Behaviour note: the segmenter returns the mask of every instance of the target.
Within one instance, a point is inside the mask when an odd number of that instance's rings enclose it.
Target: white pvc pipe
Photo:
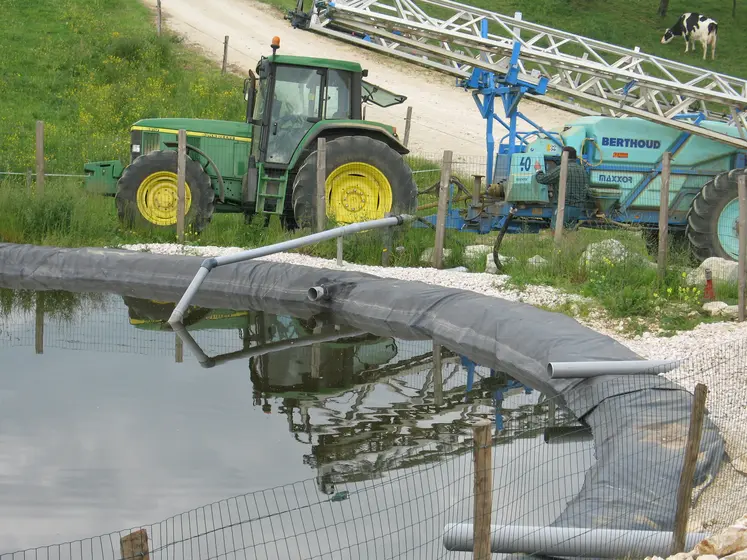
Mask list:
[[[331,239],[368,230],[396,226],[414,220],[415,216],[403,214],[399,216],[394,216],[380,219],[354,223],[316,233],[296,239],[290,240],[229,255],[205,259],[192,281],[173,311],[168,321],[172,327],[183,322],[184,313],[207,276],[212,269],[221,266],[245,261],[293,249]]]
[[[626,558],[642,558],[655,555],[665,558],[671,554],[673,536],[672,532],[658,531],[602,529],[564,527],[520,526],[491,526],[491,552],[504,554],[519,553],[561,557]],[[469,552],[473,551],[473,524],[451,524],[446,526],[443,539],[444,547],[450,551]],[[685,550],[690,550],[700,541],[711,535],[704,533],[689,533],[686,537]]]
[[[550,362],[547,367],[547,371],[551,379],[576,378],[587,378],[605,375],[632,375],[641,374],[650,375],[663,373],[673,370],[681,364],[683,360],[632,360],[630,361],[599,361],[577,362]]]

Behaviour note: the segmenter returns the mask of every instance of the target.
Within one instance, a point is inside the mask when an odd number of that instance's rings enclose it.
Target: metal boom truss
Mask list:
[[[511,17],[448,0],[317,0],[308,12],[303,12],[303,0],[299,0],[299,8],[288,15],[293,25],[411,61],[456,77],[460,86],[475,89],[486,89],[485,76],[505,77],[513,68],[526,83],[537,83],[540,75],[553,96],[523,86],[521,93],[539,102],[584,115],[632,116],[655,122],[743,149],[747,148],[747,117],[747,80],[714,72],[647,54],[637,49],[629,49],[521,20],[521,13]],[[735,126],[734,135],[689,121],[694,113],[700,113],[700,118]],[[492,118],[481,109],[485,118],[492,122]]]

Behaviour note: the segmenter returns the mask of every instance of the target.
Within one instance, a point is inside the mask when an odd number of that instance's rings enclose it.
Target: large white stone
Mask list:
[[[530,258],[527,262],[530,267],[538,268],[547,265],[547,260],[541,256],[539,255],[535,255],[534,257]]]
[[[471,245],[465,247],[464,251],[464,255],[466,259],[476,259],[480,258],[484,255],[488,254],[492,254],[493,246],[485,245]]]
[[[712,316],[718,316],[730,319],[734,319],[738,317],[738,305],[729,305],[724,302],[718,301],[711,301],[713,302],[708,302],[703,305],[703,310],[707,312]]]
[[[738,262],[723,259],[718,257],[710,257],[702,262],[697,269],[690,272],[687,276],[686,281],[688,285],[705,286],[705,271],[708,267],[711,271],[711,276],[714,283],[732,283],[736,284],[738,280]]]
[[[743,551],[747,548],[747,514],[721,532],[699,542],[689,554],[693,556],[701,557],[705,555],[714,555],[721,558]]]
[[[428,248],[423,251],[420,258],[420,262],[424,264],[428,264],[432,265],[433,263],[434,248]],[[443,253],[443,258],[446,259],[450,256],[452,252],[451,249],[444,248]]]
[[[498,270],[493,257],[492,253],[487,255],[486,256],[486,267],[485,272],[491,274],[497,274]],[[503,263],[503,261],[500,262]]]
[[[743,550],[736,552],[723,557],[722,556],[722,560],[747,560],[747,550]],[[700,555],[699,560],[705,557]]]
[[[486,255],[486,272],[492,274],[498,274],[499,272],[496,265],[491,250],[491,254]],[[513,257],[498,254],[501,265],[505,267],[505,266],[515,262],[517,260]]]
[[[688,553],[682,552],[672,555],[671,555],[665,560],[692,560],[692,556]]]
[[[711,301],[703,304],[703,310],[713,316],[720,314],[723,310],[730,306],[724,302],[720,301]]]
[[[580,259],[580,266],[591,266],[600,263],[605,257],[614,263],[620,263],[628,257],[628,252],[624,245],[619,241],[615,239],[607,239],[600,242],[594,243],[587,246]]]

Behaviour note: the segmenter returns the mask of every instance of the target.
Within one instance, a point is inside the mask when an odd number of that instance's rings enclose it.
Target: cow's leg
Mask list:
[[[683,35],[686,45],[685,53],[687,53],[689,50],[690,40],[687,34]]]
[[[706,60],[708,47],[708,39],[706,39],[706,40],[702,42],[703,50],[703,60]]]
[[[712,38],[712,60],[715,60],[715,53],[717,38],[718,37],[714,34]]]

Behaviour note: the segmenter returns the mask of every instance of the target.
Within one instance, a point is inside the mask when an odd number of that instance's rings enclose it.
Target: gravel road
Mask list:
[[[485,158],[485,124],[469,92],[456,87],[453,78],[403,61],[307,31],[293,29],[278,10],[261,3],[244,0],[181,0],[177,2],[162,2],[165,26],[185,38],[188,43],[201,49],[205,55],[217,61],[222,61],[224,36],[229,35],[229,66],[244,77],[248,69],[254,71],[259,57],[271,54],[270,45],[273,35],[281,38],[281,54],[343,59],[359,61],[369,72],[368,81],[408,97],[403,105],[383,109],[369,104],[366,118],[395,125],[402,136],[407,106],[413,106],[413,118],[409,147],[415,154],[440,156],[447,148],[457,156]],[[572,114],[531,101],[522,101],[521,110],[530,119],[546,127],[560,126],[578,117]],[[144,0],[145,4],[155,9],[156,0]],[[519,124],[520,130],[530,130],[524,122]],[[503,135],[501,130],[496,129],[496,139]]]

